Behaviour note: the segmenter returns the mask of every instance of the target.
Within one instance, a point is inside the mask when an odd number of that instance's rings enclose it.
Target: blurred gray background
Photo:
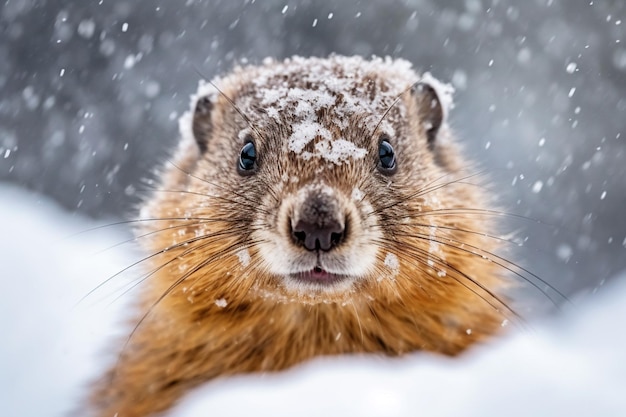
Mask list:
[[[471,156],[486,169],[501,194],[504,210],[542,221],[519,220],[513,225],[527,241],[518,255],[520,262],[567,294],[592,292],[626,266],[626,5],[625,1],[505,0],[441,0],[333,1],[329,0],[111,1],[5,0],[0,13],[0,179],[50,196],[69,210],[98,218],[126,216],[131,212],[153,167],[165,158],[177,139],[177,118],[185,110],[201,76],[211,78],[230,69],[236,62],[258,62],[265,56],[281,58],[294,54],[323,56],[332,53],[402,57],[456,87],[456,107],[450,120]],[[0,196],[0,204],[12,204]]]

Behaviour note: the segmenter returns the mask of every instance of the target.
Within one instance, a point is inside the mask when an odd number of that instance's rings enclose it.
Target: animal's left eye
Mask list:
[[[392,146],[386,138],[385,138],[380,141],[378,153],[379,155],[379,163],[378,165],[379,169],[383,174],[388,175],[395,173],[396,169],[396,159],[395,152]]]
[[[251,141],[245,143],[241,150],[239,159],[238,170],[241,175],[248,175],[253,174],[257,166],[256,163],[257,155],[255,146],[253,142]]]

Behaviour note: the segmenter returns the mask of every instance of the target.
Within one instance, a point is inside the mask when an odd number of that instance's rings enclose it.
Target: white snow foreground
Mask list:
[[[246,416],[336,416],[529,416],[626,416],[626,333],[623,322],[626,317],[626,273],[612,285],[561,316],[544,324],[532,323],[534,330],[479,348],[460,358],[450,359],[419,353],[395,360],[372,357],[344,357],[317,360],[283,373],[240,377],[209,383],[190,394],[167,416],[192,417],[213,415]],[[103,230],[69,236],[94,225],[58,209],[54,204],[15,188],[0,185],[0,217],[2,221],[0,244],[0,361],[0,414],[9,417],[62,416],[76,407],[86,382],[104,368],[114,354],[107,346],[120,319],[124,302],[114,298],[121,293],[107,285],[79,303],[81,298],[100,283],[134,261],[126,246],[105,252],[100,251],[129,238],[127,234]],[[122,300],[132,300],[132,291]]]

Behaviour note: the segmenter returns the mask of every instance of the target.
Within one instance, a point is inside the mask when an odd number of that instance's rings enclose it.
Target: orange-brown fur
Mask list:
[[[375,209],[397,201],[398,205],[380,211],[386,216],[379,221],[384,238],[377,242],[376,274],[356,281],[349,293],[313,294],[293,293],[269,272],[247,231],[236,227],[257,208],[274,208],[280,203],[270,195],[247,203],[245,191],[248,186],[252,197],[268,186],[277,194],[293,193],[299,185],[284,181],[283,170],[300,173],[302,183],[311,172],[298,159],[262,172],[264,184],[252,183],[260,179],[242,178],[226,173],[236,157],[237,147],[230,148],[225,142],[248,124],[225,97],[235,100],[245,90],[237,77],[225,80],[206,126],[211,129],[207,152],[203,156],[193,144],[183,145],[173,163],[162,174],[162,183],[147,204],[150,218],[166,220],[143,220],[139,235],[148,253],[156,255],[146,260],[148,277],[141,289],[141,300],[133,325],[139,324],[122,351],[117,363],[97,385],[90,400],[98,416],[136,417],[151,415],[172,407],[184,393],[206,380],[241,373],[279,371],[317,356],[356,353],[379,353],[394,356],[420,349],[454,355],[497,331],[508,314],[506,307],[489,293],[501,285],[503,270],[490,254],[498,248],[495,240],[477,233],[494,230],[487,214],[470,210],[486,208],[488,201],[481,188],[458,179],[469,173],[454,145],[438,139],[435,150],[428,150],[424,141],[424,128],[420,123],[424,104],[404,94],[400,103],[408,115],[402,125],[394,125],[399,134],[416,141],[415,152],[403,142],[398,143],[398,155],[404,165],[388,184],[362,186]],[[354,180],[372,171],[360,161],[347,165],[326,167],[324,179],[349,196]],[[281,149],[278,140],[288,134],[288,127],[275,125],[262,149]],[[394,253],[400,266],[395,277],[384,265],[386,253]],[[236,254],[245,246],[251,258],[245,266]],[[428,255],[435,240],[444,256]],[[248,115],[253,125],[259,126],[253,115]],[[367,137],[369,132],[359,132],[354,136]],[[281,153],[271,158],[287,158]]]

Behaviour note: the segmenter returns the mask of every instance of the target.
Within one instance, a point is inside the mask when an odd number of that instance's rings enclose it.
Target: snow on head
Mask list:
[[[337,164],[344,162],[351,158],[356,159],[362,158],[368,153],[366,149],[358,147],[353,143],[344,139],[333,139],[329,131],[318,123],[313,122],[309,123],[303,122],[293,127],[293,132],[288,141],[288,149],[299,155],[306,160],[316,157],[320,157],[330,162]],[[314,151],[304,151],[305,146],[316,137],[322,137],[319,141],[314,144]]]
[[[281,62],[266,58],[261,65],[235,68],[232,75],[212,81],[222,89],[230,85],[238,96],[232,97],[237,107],[256,128],[276,131],[276,126],[286,127],[285,147],[292,153],[305,160],[317,158],[336,164],[342,164],[365,157],[367,150],[363,145],[364,135],[372,135],[376,130],[393,137],[395,133],[393,128],[392,115],[383,116],[393,104],[401,115],[405,114],[403,104],[395,100],[418,81],[429,83],[439,95],[445,112],[452,107],[452,87],[438,81],[428,73],[421,76],[415,72],[407,60],[375,57],[368,61],[358,56],[346,57],[333,55],[327,58],[312,58],[292,57]],[[199,97],[215,94],[215,88],[209,83],[202,83],[192,101],[192,109]],[[191,125],[188,116],[180,125]]]

